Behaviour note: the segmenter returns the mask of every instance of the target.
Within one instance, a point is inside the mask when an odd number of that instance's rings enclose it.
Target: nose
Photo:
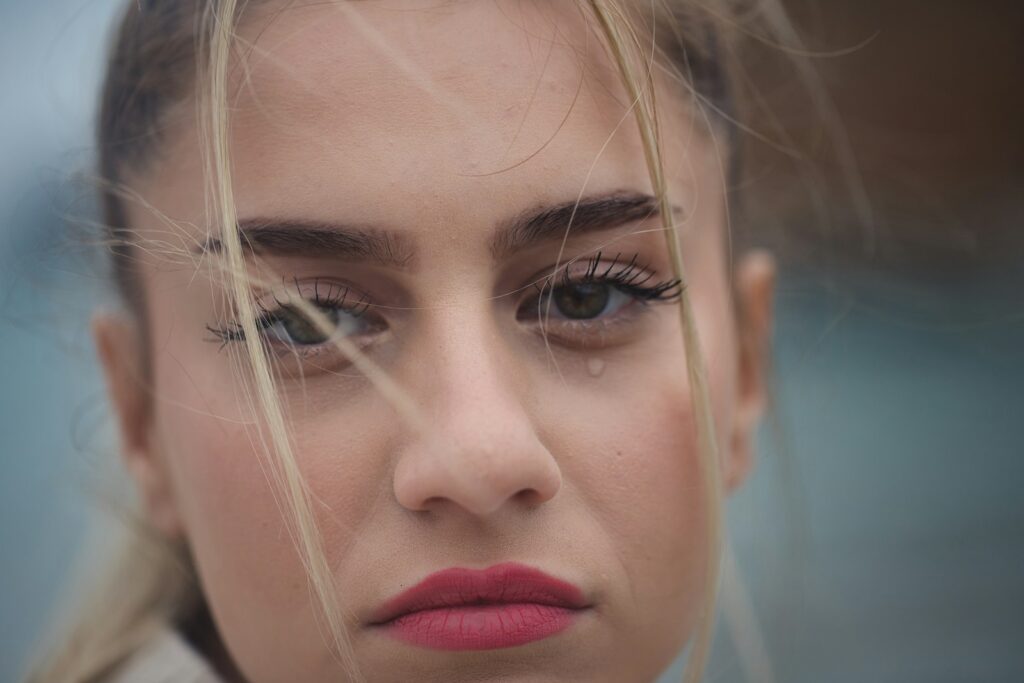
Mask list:
[[[394,491],[399,504],[412,511],[438,511],[455,506],[479,517],[491,515],[510,502],[533,507],[552,499],[561,488],[562,476],[556,460],[538,436],[533,420],[524,405],[528,399],[523,374],[508,358],[487,335],[465,335],[467,327],[460,325],[458,339],[450,338],[439,346],[431,345],[431,359],[418,383],[431,420],[427,429],[412,436],[399,455],[394,476]]]

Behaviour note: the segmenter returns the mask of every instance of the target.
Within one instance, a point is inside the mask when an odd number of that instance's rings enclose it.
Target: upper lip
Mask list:
[[[471,605],[530,603],[577,609],[589,607],[583,592],[575,585],[553,577],[537,569],[516,563],[502,563],[485,569],[451,568],[433,573],[414,586],[387,600],[371,617],[370,623],[376,625],[383,624],[413,612]]]

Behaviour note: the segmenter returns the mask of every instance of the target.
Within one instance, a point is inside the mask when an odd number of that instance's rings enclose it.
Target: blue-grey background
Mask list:
[[[868,260],[816,269],[813,258],[786,268],[779,286],[776,364],[777,429],[764,429],[759,470],[730,504],[730,529],[779,681],[816,683],[1024,681],[1024,447],[1024,258],[1009,256],[984,267],[924,269],[877,268]],[[114,0],[0,1],[0,433],[0,681],[15,680],[58,601],[96,505],[95,478],[110,470],[106,412],[87,335],[88,312],[103,300],[103,270],[87,232],[70,231],[64,218],[89,216],[88,179],[73,174],[89,171],[92,111]],[[727,637],[719,639],[709,681],[741,680]],[[1002,219],[1021,224],[1011,205]]]

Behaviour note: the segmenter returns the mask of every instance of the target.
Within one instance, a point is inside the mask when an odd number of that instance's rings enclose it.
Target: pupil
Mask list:
[[[594,318],[601,314],[606,307],[610,297],[609,286],[599,283],[579,283],[556,288],[553,294],[555,304],[559,312],[566,317],[572,319],[589,319]]]
[[[312,345],[324,343],[329,337],[325,335],[310,321],[297,311],[287,311],[282,320],[283,328],[294,342],[305,345]],[[332,308],[324,308],[319,310],[333,326],[338,323],[338,309]]]

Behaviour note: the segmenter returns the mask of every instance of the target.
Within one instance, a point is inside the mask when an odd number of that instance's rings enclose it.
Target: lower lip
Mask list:
[[[393,636],[406,643],[437,650],[484,650],[513,647],[550,637],[569,628],[574,622],[580,611],[563,607],[530,603],[505,603],[501,604],[472,605],[423,610],[404,615],[382,626]]]

